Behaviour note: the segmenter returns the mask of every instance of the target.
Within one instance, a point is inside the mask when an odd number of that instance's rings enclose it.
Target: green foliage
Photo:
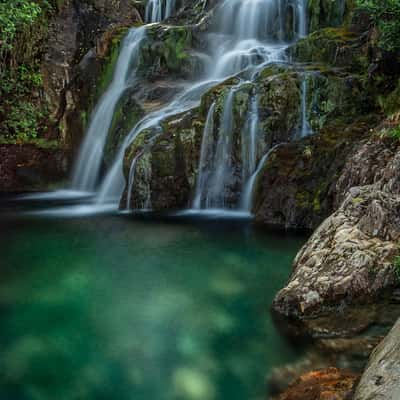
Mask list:
[[[382,138],[389,138],[398,141],[400,141],[400,126],[398,126],[391,128],[382,130],[379,136]]]
[[[400,0],[357,0],[358,5],[365,8],[370,12],[374,22],[378,28],[381,34],[380,43],[382,49],[393,52],[400,51]]]
[[[0,0],[0,43],[2,51],[10,51],[13,47],[13,43],[18,31],[22,30],[27,26],[32,24],[42,12],[40,5],[32,1],[26,0]]]
[[[43,129],[42,125],[47,116],[46,103],[41,94],[43,82],[40,67],[43,52],[42,43],[47,34],[48,18],[55,6],[46,0],[0,0],[0,135],[3,140],[28,141],[37,138]]]
[[[394,260],[394,265],[395,273],[399,281],[400,281],[400,256],[396,256]]]
[[[3,137],[12,138],[18,141],[26,141],[37,137],[39,133],[42,120],[47,116],[47,112],[37,99],[42,83],[42,75],[34,68],[23,64],[14,70],[8,69],[0,72],[0,96],[1,100],[0,107],[0,122]]]

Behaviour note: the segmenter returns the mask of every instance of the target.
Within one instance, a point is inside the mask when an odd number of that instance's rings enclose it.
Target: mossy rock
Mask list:
[[[144,111],[140,105],[136,100],[134,94],[134,88],[128,88],[119,101],[116,107],[107,140],[104,152],[104,162],[108,165],[112,162],[120,146],[125,138],[144,115]]]
[[[313,32],[322,28],[329,27],[336,27],[341,25],[346,22],[348,22],[351,17],[351,15],[356,6],[356,0],[308,0],[309,31]]]
[[[258,222],[289,228],[314,229],[334,210],[335,192],[336,183],[348,157],[359,142],[370,135],[369,126],[377,122],[374,116],[363,118],[355,121],[351,124],[332,124],[324,127],[319,134],[297,141],[277,147],[266,162],[256,183],[254,211]]]
[[[339,28],[327,28],[314,32],[294,45],[291,51],[295,59],[300,62],[309,63],[318,63],[327,64],[333,67],[338,67],[353,71],[366,71],[369,64],[368,55],[365,48],[365,39],[346,28],[341,27]]]
[[[142,131],[126,151],[124,162],[124,171],[127,182],[133,159],[137,158],[134,174],[131,207],[136,209],[151,206],[153,210],[173,209],[185,207],[189,204],[191,194],[195,185],[195,177],[200,149],[201,137],[204,121],[200,121],[197,110],[190,111],[171,117],[162,122],[160,127]],[[122,205],[126,203],[127,193],[125,189]]]
[[[190,27],[180,26],[168,26],[160,24],[155,24],[147,28],[147,34],[142,45],[138,66],[139,74],[148,79],[151,79],[175,75],[190,77],[197,71],[196,58],[191,55],[190,50],[192,46],[192,33]]]

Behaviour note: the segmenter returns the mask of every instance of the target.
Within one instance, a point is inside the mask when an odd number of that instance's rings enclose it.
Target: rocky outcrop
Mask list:
[[[335,368],[329,368],[327,369],[310,372],[303,375],[290,385],[288,389],[283,394],[278,397],[279,400],[351,400],[355,386],[359,378],[359,376],[350,372],[342,371]]]
[[[143,130],[127,151],[124,163],[124,170],[127,183],[131,178],[132,194],[128,195],[129,184],[121,202],[121,207],[126,208],[128,199],[131,198],[129,208],[137,209],[148,208],[158,210],[182,208],[187,205],[191,195],[191,190],[194,186],[195,176],[198,160],[199,148],[201,140],[201,126],[197,112],[194,110],[164,121],[158,131],[150,130]]]
[[[372,354],[366,369],[357,388],[356,392],[353,398],[355,400],[396,400],[400,398],[400,319],[388,335],[377,347]]]
[[[346,156],[352,153],[356,144],[364,135],[368,128],[367,121],[360,121],[354,124],[345,126],[341,129],[337,126],[328,126],[322,129],[319,135],[311,136],[303,140],[280,146],[274,150],[266,162],[258,178],[253,209],[257,222],[265,224],[283,226],[287,228],[299,228],[312,229],[318,226],[331,213],[334,208],[336,185],[339,174],[346,162]]]
[[[399,172],[400,164],[400,144],[398,140],[389,137],[388,132],[398,126],[399,122],[399,114],[396,114],[386,119],[382,126],[377,129],[375,134],[369,140],[357,147],[354,153],[348,159],[340,177],[337,182],[336,191],[335,205],[339,206],[349,189],[355,186],[369,185],[373,185],[380,190],[394,194],[400,194],[400,176]]]
[[[398,253],[398,242],[400,238],[400,197],[380,191],[373,187],[351,188],[351,190],[342,206],[318,228],[297,256],[294,263],[294,271],[287,286],[279,292],[274,301],[274,311],[287,316],[298,316],[311,315],[330,305],[347,306],[355,303],[370,302],[382,295],[388,290],[397,287],[399,282],[393,264],[394,258]]]

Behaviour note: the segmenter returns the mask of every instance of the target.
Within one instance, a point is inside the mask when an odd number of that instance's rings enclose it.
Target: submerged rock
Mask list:
[[[303,375],[293,383],[290,386],[278,399],[281,400],[350,400],[354,391],[355,386],[359,376],[350,372],[342,371],[335,368],[327,368],[329,369],[320,370],[307,373]]]

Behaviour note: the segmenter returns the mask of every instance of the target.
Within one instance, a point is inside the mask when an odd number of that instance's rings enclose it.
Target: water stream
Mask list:
[[[286,39],[287,33],[288,12],[292,13],[293,19],[290,36],[297,38],[305,36],[307,32],[306,2],[302,0],[224,0],[217,6],[211,27],[205,37],[208,44],[206,48],[207,55],[203,56],[205,75],[193,82],[187,82],[170,103],[147,115],[133,127],[121,146],[111,166],[102,180],[96,195],[96,204],[102,204],[110,202],[118,203],[127,184],[128,209],[130,207],[137,159],[135,157],[126,183],[122,168],[125,151],[144,129],[151,129],[158,134],[161,122],[170,116],[181,113],[198,105],[203,94],[211,87],[231,76],[246,70],[251,82],[260,70],[269,63],[286,61],[285,51],[289,43]],[[104,146],[115,106],[135,72],[131,67],[134,58],[138,55],[141,39],[145,36],[146,26],[129,33],[122,46],[113,81],[96,108],[76,166],[72,187],[78,190],[93,191],[98,181]],[[223,113],[219,126],[217,143],[213,154],[210,154],[209,136],[203,139],[203,145],[208,147],[201,150],[199,174],[193,195],[193,207],[197,209],[223,208],[232,208],[232,203],[229,198],[233,189],[232,141],[233,129],[233,103],[236,89],[232,89],[226,99]],[[251,98],[247,132],[243,132],[242,144],[243,158],[241,187],[244,191],[255,170],[257,163],[264,150],[257,148],[258,113],[257,94]],[[152,0],[147,3],[146,12],[146,22],[160,21],[171,15],[178,4],[172,0]],[[307,97],[306,88],[303,84],[302,99]],[[204,135],[210,135],[211,128],[204,129]],[[215,113],[209,110],[209,119]],[[214,124],[214,121],[208,121],[207,125]],[[237,202],[236,209],[242,207]],[[301,124],[306,126],[307,120]],[[305,100],[301,107],[305,107]],[[206,158],[212,162],[205,162]]]
[[[101,98],[92,114],[90,122],[74,168],[71,186],[73,190],[90,192],[95,190],[98,182],[103,157],[104,149],[116,106],[125,90],[133,83],[135,76],[135,62],[137,58],[141,42],[145,35],[145,28],[132,28],[123,41],[121,46],[121,50],[114,71],[113,78],[108,88]]]

